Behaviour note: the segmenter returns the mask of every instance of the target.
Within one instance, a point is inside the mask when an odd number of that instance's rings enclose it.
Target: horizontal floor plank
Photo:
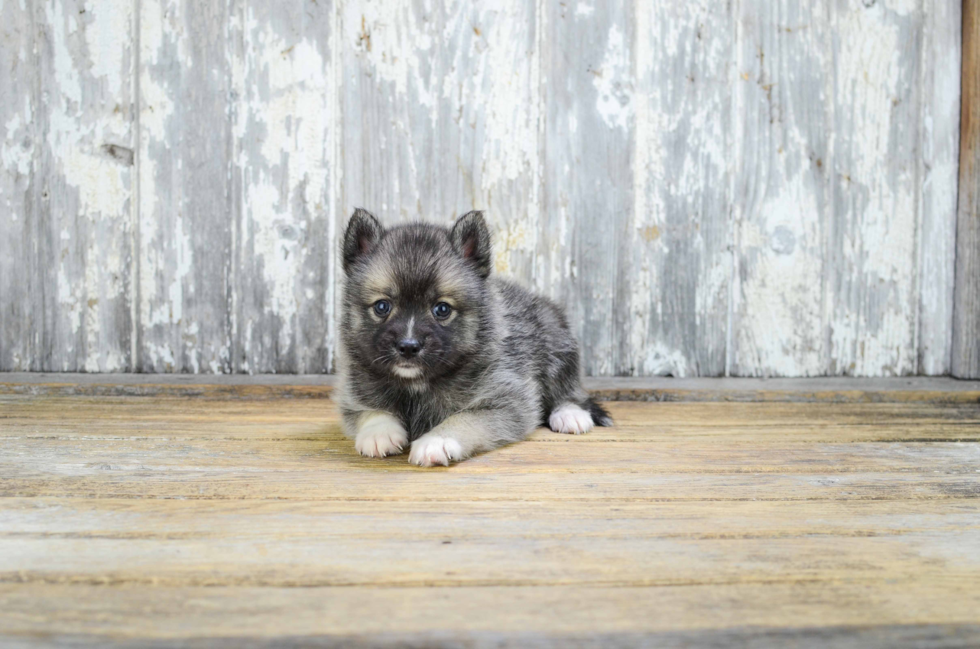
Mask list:
[[[980,442],[903,442],[801,443],[789,434],[769,444],[755,439],[725,446],[687,438],[601,446],[587,443],[520,443],[497,449],[450,468],[449,474],[458,478],[487,473],[550,473],[723,474],[747,473],[818,474],[912,472],[972,475],[980,468]],[[359,472],[375,470],[416,473],[423,471],[409,463],[405,454],[379,459],[359,457],[349,440],[286,439],[275,441],[244,439],[79,439],[8,437],[0,441],[0,473],[9,479],[32,477],[102,477],[111,480],[127,474],[162,480],[188,473],[221,475],[236,471],[257,480],[272,479],[290,472]]]
[[[366,465],[366,471],[337,474],[318,470],[257,474],[198,470],[167,472],[115,472],[106,469],[101,476],[52,477],[39,472],[32,476],[0,479],[0,497],[178,498],[191,499],[267,499],[429,502],[598,500],[612,502],[647,501],[724,501],[757,500],[795,501],[828,500],[935,500],[980,498],[980,473],[946,476],[941,474],[867,473],[821,475],[741,474],[671,474],[617,473],[603,474],[563,472],[531,473],[502,471],[462,474],[441,467],[426,471],[387,470],[382,462]]]
[[[152,500],[79,498],[12,498],[0,498],[0,538],[117,538],[140,539],[249,537],[259,539],[324,536],[406,537],[435,540],[493,536],[560,537],[579,536],[602,537],[641,536],[645,538],[682,539],[777,538],[801,536],[873,536],[980,525],[980,500],[910,501],[903,500],[783,502],[778,501],[694,502],[634,502],[610,503],[587,501],[522,501],[520,509],[507,502],[460,502],[448,509],[443,503],[314,501],[257,500]]]
[[[135,506],[110,500],[43,500],[0,500],[0,582],[298,587],[366,585],[580,585],[635,586],[830,581],[940,574],[952,567],[961,578],[973,573],[980,584],[980,503],[945,502],[927,508],[926,503],[817,503],[793,506],[783,503],[622,504],[613,508],[596,503],[576,503],[569,507],[545,503],[523,506],[520,511],[497,504],[462,503],[447,507],[377,503],[355,507],[350,503],[198,503],[185,507],[174,501],[156,501]]]
[[[49,637],[53,634],[99,634],[118,641],[128,638],[181,639],[191,637],[260,638],[353,634],[359,635],[427,633],[451,629],[457,632],[611,633],[758,627],[782,628],[976,623],[980,593],[973,582],[953,577],[920,579],[911,576],[890,581],[746,584],[674,587],[622,588],[571,587],[309,588],[108,587],[52,584],[0,584],[0,633],[10,637]]]
[[[831,626],[789,627],[744,626],[714,629],[696,629],[675,631],[575,632],[551,631],[460,631],[400,632],[271,636],[236,636],[179,638],[179,646],[188,649],[265,649],[287,647],[308,647],[320,649],[403,649],[407,647],[466,647],[470,649],[497,649],[508,646],[536,648],[601,647],[605,648],[656,647],[660,649],[689,649],[694,646],[731,649],[781,649],[789,645],[797,649],[823,649],[828,646],[844,649],[892,649],[896,647],[973,649],[980,634],[980,625],[969,623],[938,624],[838,625]],[[42,633],[19,636],[0,635],[6,649],[113,647],[119,649],[156,649],[172,646],[173,641],[163,639],[125,638],[95,634],[62,634]]]
[[[0,435],[17,434],[25,429],[42,432],[47,428],[63,432],[75,429],[81,433],[96,433],[102,428],[133,429],[134,434],[164,434],[168,431],[186,431],[189,427],[217,433],[223,426],[249,428],[257,434],[275,434],[277,426],[309,426],[308,430],[338,433],[339,417],[335,406],[327,401],[243,402],[224,400],[197,400],[154,398],[42,398],[6,397],[0,400]],[[618,431],[633,431],[637,428],[652,432],[692,428],[767,428],[792,426],[801,428],[928,425],[947,426],[980,426],[980,405],[888,404],[839,404],[831,408],[818,404],[657,403],[653,404],[623,402],[607,404],[617,423],[612,429],[596,429],[591,435],[615,436]]]

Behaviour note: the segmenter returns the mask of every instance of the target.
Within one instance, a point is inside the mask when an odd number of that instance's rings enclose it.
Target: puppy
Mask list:
[[[549,300],[533,294],[511,282],[491,276],[492,258],[491,238],[481,212],[471,212],[459,218],[451,229],[418,222],[386,229],[369,213],[357,208],[345,231],[342,254],[346,280],[343,300],[339,365],[342,386],[340,400],[345,434],[355,440],[355,449],[364,456],[379,457],[404,452],[410,445],[409,462],[422,466],[445,465],[524,438],[545,421],[556,432],[576,434],[588,432],[595,425],[612,426],[611,416],[580,387],[578,348],[561,309]]]

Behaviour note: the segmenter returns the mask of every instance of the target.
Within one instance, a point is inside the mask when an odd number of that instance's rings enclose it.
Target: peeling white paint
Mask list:
[[[922,154],[919,162],[920,202],[919,229],[917,243],[919,263],[918,292],[921,296],[917,321],[918,372],[933,375],[945,374],[951,369],[954,264],[955,259],[958,170],[960,90],[961,72],[960,57],[961,3],[940,3],[924,4],[925,17],[922,50],[919,56],[922,94],[922,122],[919,135]]]
[[[56,1],[45,4],[45,15],[52,32],[51,44],[53,48],[53,63],[56,85],[60,95],[68,102],[72,102],[75,106],[69,106],[77,113],[82,96],[81,86],[75,67],[75,63],[68,48],[68,36],[63,2]]]
[[[437,55],[434,50],[438,35],[429,32],[437,27],[437,23],[426,19],[427,11],[416,12],[412,4],[403,0],[382,0],[368,3],[345,3],[343,8],[346,45],[353,48],[369,64],[373,74],[380,80],[390,85],[388,91],[402,95],[411,94],[412,99],[421,107],[426,107],[434,120],[438,95],[452,92],[453,88],[425,78],[421,73]]]
[[[735,202],[734,239],[736,254],[733,274],[730,370],[735,375],[766,376],[820,375],[827,372],[826,328],[833,300],[825,297],[824,260],[830,253],[825,241],[826,226],[834,214],[824,170],[834,173],[833,144],[819,138],[833,117],[832,57],[820,50],[829,28],[819,7],[786,18],[775,5],[750,5],[741,19],[751,24],[758,19],[753,10],[764,14],[766,22],[752,30],[753,38],[742,44],[735,70],[736,117],[746,123],[746,129],[738,131],[735,158],[753,161],[737,171],[733,190],[741,200]],[[795,64],[824,73],[804,86],[792,73]],[[778,21],[790,20],[807,25],[807,29],[793,32],[780,31]],[[784,103],[797,94],[806,95],[799,105]],[[773,49],[778,48],[780,61],[774,61]],[[791,65],[781,65],[782,60],[797,62]]]
[[[0,158],[7,173],[13,170],[18,174],[26,176],[30,173],[34,152],[34,144],[31,138],[32,105],[30,97],[24,97],[23,112],[16,112],[5,124],[5,135],[3,141],[0,145]],[[16,219],[16,213],[10,214]]]
[[[638,350],[638,364],[644,375],[683,377],[691,376],[692,372],[688,365],[688,361],[683,351],[671,349],[661,343],[653,342]]]
[[[730,87],[717,81],[728,76],[731,42],[718,36],[729,33],[735,19],[724,6],[690,3],[657,7],[656,11],[636,13],[635,52],[637,89],[632,98],[635,112],[633,170],[633,209],[630,222],[631,258],[629,277],[630,324],[629,329],[630,368],[635,375],[721,373],[724,368],[724,343],[715,340],[724,329],[731,277],[730,254],[722,248],[729,228],[724,210],[729,194],[730,144]]]
[[[655,50],[664,47],[663,43],[652,38],[639,37],[636,44],[637,77],[640,91],[635,94],[634,101],[635,118],[633,179],[634,195],[630,232],[633,250],[641,250],[644,242],[643,232],[660,232],[665,213],[661,190],[665,176],[664,163],[666,156],[661,144],[661,135],[667,131],[666,114],[658,104],[657,88],[646,88],[645,81],[654,75]],[[632,366],[636,374],[656,373],[647,363],[675,356],[672,350],[662,350],[659,355],[647,354],[652,317],[662,317],[661,302],[654,297],[659,281],[657,264],[650,254],[636,254],[630,286],[630,304],[631,323],[629,334]],[[637,12],[636,34],[644,36],[653,32],[654,12]],[[658,246],[664,245],[661,240],[654,243]],[[661,363],[659,369],[665,369]]]
[[[901,58],[906,51],[901,45],[898,22],[885,16],[883,7],[875,6],[869,11],[847,11],[837,25],[841,45],[835,57],[838,65],[836,95],[841,108],[850,107],[848,133],[855,141],[848,149],[847,163],[837,162],[837,166],[851,178],[848,184],[858,200],[867,195],[867,204],[855,206],[862,211],[848,215],[859,229],[845,239],[844,262],[860,275],[851,281],[867,286],[867,303],[858,305],[849,326],[832,327],[831,344],[835,357],[850,360],[849,371],[859,375],[896,375],[914,372],[915,357],[913,336],[915,312],[911,301],[916,279],[915,247],[917,202],[913,164],[899,165],[894,160],[895,134],[894,111],[904,89],[900,76],[904,69]],[[867,310],[878,312],[876,321],[867,320]]]
[[[515,3],[500,12],[483,12],[475,18],[482,26],[481,35],[472,41],[469,61],[479,61],[476,77],[465,77],[467,89],[454,99],[453,108],[464,112],[480,106],[483,122],[480,144],[479,188],[475,188],[474,207],[488,208],[487,216],[496,230],[495,249],[499,273],[530,281],[533,274],[533,256],[536,248],[540,214],[537,177],[541,163],[538,137],[540,107],[535,101],[539,88],[540,53],[536,48],[529,54],[526,49],[533,36],[527,29],[520,10],[526,5]],[[457,53],[454,68],[463,70],[467,61]]]
[[[32,326],[27,316],[38,300],[30,276],[33,269],[25,253],[29,247],[31,222],[28,217],[35,195],[32,190],[38,143],[34,137],[35,107],[34,85],[36,68],[32,49],[34,33],[31,14],[22,0],[20,4],[12,2],[0,3],[0,22],[3,26],[3,36],[0,40],[0,313],[4,314],[0,319],[0,371],[26,371],[34,365],[36,342],[39,338],[40,327]]]
[[[56,370],[119,371],[127,368],[117,315],[125,297],[123,293],[127,264],[121,243],[125,238],[131,177],[129,166],[110,155],[108,145],[125,147],[130,144],[128,87],[122,83],[130,68],[128,47],[118,41],[117,31],[127,34],[131,14],[129,2],[101,5],[80,23],[61,1],[45,4],[46,25],[55,85],[47,90],[47,131],[44,142],[50,173],[57,175],[64,192],[50,197],[54,223],[63,223],[56,275],[60,334],[68,344],[53,354]],[[95,112],[92,106],[107,107]]]
[[[749,281],[739,283],[736,311],[742,313],[734,337],[738,350],[751,350],[752,357],[739,356],[737,360],[740,368],[755,368],[759,374],[776,376],[819,375],[823,373],[824,353],[822,338],[822,301],[813,294],[820,291],[819,280],[821,273],[819,209],[813,189],[808,180],[812,170],[806,165],[794,175],[781,181],[777,192],[763,200],[752,219],[742,220],[738,225],[738,242],[749,271]],[[777,233],[784,233],[795,241],[791,248],[777,238]]]
[[[153,73],[153,68],[159,64],[160,53],[165,43],[165,21],[168,15],[168,10],[173,11],[172,4],[163,0],[141,0],[140,33],[140,59],[142,67],[140,71],[140,118],[141,138],[149,138],[151,142],[143,142],[143,146],[155,142],[166,142],[166,124],[174,112],[173,100],[159,75]],[[181,48],[184,38],[167,31],[168,41],[175,38],[177,47]]]
[[[88,47],[91,64],[90,74],[97,79],[104,80],[109,96],[118,97],[130,89],[123,87],[124,73],[129,71],[130,65],[131,48],[126,45],[130,32],[133,4],[131,0],[101,0],[86,6],[86,21],[88,25],[85,32],[85,39]]]
[[[256,305],[265,311],[251,316],[276,320],[278,339],[274,342],[265,338],[247,338],[242,352],[262,364],[266,350],[324,344],[302,339],[300,318],[304,316],[303,303],[315,297],[302,287],[305,266],[316,261],[309,256],[322,248],[310,241],[320,222],[334,216],[329,183],[337,170],[331,162],[335,153],[335,92],[337,85],[330,62],[321,53],[321,44],[312,39],[286,40],[267,21],[259,20],[250,5],[245,21],[248,47],[243,62],[242,93],[243,100],[236,129],[249,142],[249,133],[261,134],[261,147],[243,146],[238,163],[244,171],[245,184],[243,201],[245,245],[262,275],[250,279],[265,283],[265,302]],[[252,347],[253,341],[261,343],[262,349]]]
[[[593,75],[593,83],[597,92],[596,111],[608,128],[629,129],[632,123],[633,100],[633,86],[630,53],[623,30],[615,23],[609,29],[604,58],[599,68],[591,71]]]

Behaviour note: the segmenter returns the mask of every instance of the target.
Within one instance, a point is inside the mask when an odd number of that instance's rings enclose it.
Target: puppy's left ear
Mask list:
[[[348,224],[344,235],[343,246],[343,270],[349,274],[351,268],[360,256],[369,253],[375,248],[383,233],[383,228],[376,218],[366,210],[360,208],[356,208]]]
[[[450,240],[455,251],[472,264],[480,276],[484,278],[488,277],[492,268],[492,246],[490,234],[481,211],[471,211],[458,218],[450,234]]]

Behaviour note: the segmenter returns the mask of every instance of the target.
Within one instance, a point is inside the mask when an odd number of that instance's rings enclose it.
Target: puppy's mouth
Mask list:
[[[415,379],[421,377],[422,373],[422,369],[416,364],[403,361],[399,361],[392,366],[392,372],[397,376],[404,379]]]

